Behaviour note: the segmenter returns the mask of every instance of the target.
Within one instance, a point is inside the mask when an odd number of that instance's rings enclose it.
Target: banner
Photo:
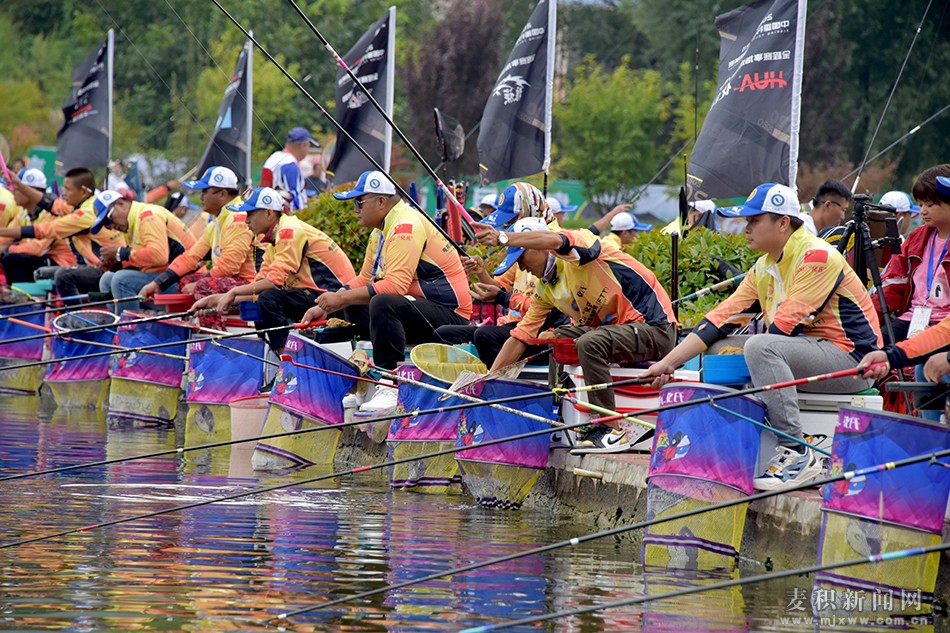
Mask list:
[[[264,365],[262,361],[243,355],[233,350],[260,357],[265,353],[265,342],[255,337],[230,339],[218,344],[205,341],[190,343],[186,393],[186,402],[191,403],[222,404],[226,405],[236,398],[258,395],[263,379]]]
[[[44,339],[38,338],[28,341],[24,341],[11,345],[1,344],[5,340],[38,335],[37,330],[28,326],[18,324],[8,319],[2,319],[0,323],[0,357],[28,360],[41,360],[45,343]],[[38,311],[36,304],[26,303],[16,306],[9,304],[4,305],[0,316],[16,317],[20,320],[42,326],[46,320],[47,314],[35,314],[23,317],[17,316],[25,313]]]
[[[110,356],[105,356],[67,362],[55,362],[55,359],[60,359],[99,353],[105,351],[102,346],[85,344],[77,340],[66,340],[58,337],[53,339],[51,345],[53,362],[48,365],[45,380],[49,382],[66,382],[102,380],[109,378]],[[115,335],[107,330],[76,335],[76,339],[108,344],[113,344]]]
[[[395,46],[395,7],[390,7],[386,14],[371,26],[342,59],[391,118],[393,109]],[[392,128],[341,66],[337,73],[336,92],[336,118],[349,135],[361,146],[388,172],[390,167]],[[362,172],[375,168],[357,148],[339,131],[327,172],[333,176],[333,182],[338,184],[357,180]]]
[[[459,411],[453,410],[421,416],[408,416],[391,421],[387,442],[413,441],[455,441],[458,433]],[[440,402],[441,393],[405,382],[399,383],[396,414],[417,411],[433,409],[460,404],[465,401],[452,397]],[[431,385],[446,390],[451,385],[426,374],[413,365],[406,364],[397,368],[396,373],[401,377]],[[466,388],[463,393],[479,396],[480,390],[472,392]]]
[[[344,421],[343,398],[356,382],[359,370],[355,365],[316,343],[293,333],[288,338],[284,353],[289,355],[299,364],[348,375],[341,376],[314,369],[296,367],[288,361],[282,361],[278,369],[270,399],[272,403],[326,424],[339,424]]]
[[[694,383],[674,383],[663,388],[660,393],[660,406],[697,400],[695,405],[662,412],[658,415],[649,473],[650,482],[662,485],[655,477],[666,475],[681,475],[715,482],[749,494],[753,494],[753,482],[759,449],[760,427],[742,419],[747,417],[764,423],[765,409],[761,402],[749,397],[735,397],[713,402],[703,402],[704,398],[731,392],[730,388]]]
[[[219,107],[217,120],[214,131],[195,172],[200,176],[209,168],[215,166],[227,167],[237,174],[239,182],[244,181],[250,183],[250,164],[252,129],[253,70],[252,43],[248,41],[241,50],[234,70]]]
[[[718,16],[715,23],[721,37],[720,62],[717,92],[690,156],[687,179],[690,200],[724,197],[744,197],[758,185],[769,181],[796,187],[801,96],[801,85],[806,5],[806,0],[761,0]]]
[[[115,356],[111,373],[113,377],[177,387],[181,385],[181,380],[185,361],[132,350]],[[154,321],[140,324],[119,326],[117,344],[125,348],[136,348],[176,341],[187,341],[192,329],[185,326]],[[187,342],[179,345],[159,348],[153,351],[185,357]],[[147,315],[126,311],[121,318],[123,322],[141,318]]]
[[[487,101],[481,121],[477,144],[482,184],[532,175],[547,170],[550,160],[551,108],[556,30],[556,0],[541,0],[523,29]]]
[[[111,157],[114,31],[110,29],[105,41],[76,68],[72,75],[73,84],[71,92],[63,107],[64,122],[57,134],[58,142],[56,164],[58,173],[63,173],[75,167],[97,168],[106,166]]]
[[[484,442],[546,429],[551,425],[515,414],[485,406],[481,406],[462,410],[459,414],[457,447],[472,446]],[[511,465],[542,469],[547,466],[551,439],[547,433],[533,437],[496,444],[457,453],[456,458],[461,461]],[[494,400],[522,395],[527,396],[543,391],[548,391],[546,387],[502,380],[489,380],[469,388],[482,387],[479,397],[484,400]],[[506,407],[556,421],[552,398],[536,398],[504,403]]]
[[[835,511],[941,534],[943,528],[950,488],[950,470],[932,465],[925,461],[914,465],[839,481],[824,487],[823,509]],[[862,409],[840,408],[829,469],[831,475],[950,448],[950,428],[894,413]]]

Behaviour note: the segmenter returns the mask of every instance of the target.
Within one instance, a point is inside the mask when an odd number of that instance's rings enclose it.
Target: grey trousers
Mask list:
[[[829,341],[806,336],[790,337],[772,334],[760,334],[749,337],[745,342],[744,350],[753,385],[757,387],[857,367],[858,361]],[[765,404],[770,425],[796,438],[802,438],[799,407],[795,387],[757,393],[758,398]],[[856,393],[872,386],[872,380],[854,377],[849,377],[817,382],[799,386],[797,390],[814,393]],[[790,440],[781,436],[777,439],[780,445],[791,447],[796,445]]]
[[[609,364],[613,362],[636,362],[660,360],[676,345],[676,328],[671,324],[661,327],[638,323],[594,327],[584,326],[563,326],[556,328],[557,335],[574,339],[579,360],[586,385],[611,383]],[[613,389],[601,389],[587,393],[591,404],[615,411],[615,399]]]

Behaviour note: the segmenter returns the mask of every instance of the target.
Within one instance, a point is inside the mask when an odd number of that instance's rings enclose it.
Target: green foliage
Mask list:
[[[352,201],[338,200],[329,193],[323,193],[309,201],[305,208],[297,212],[297,217],[324,232],[343,249],[358,272],[365,256],[370,230],[358,224]]]
[[[743,272],[748,271],[760,255],[749,249],[744,236],[724,234],[700,228],[689,231],[685,240],[681,240],[679,247],[679,296],[685,296],[723,280],[716,273],[717,264],[715,258],[720,258]],[[672,257],[671,236],[656,230],[640,234],[625,249],[655,273],[662,284],[669,290],[671,282]],[[679,304],[679,322],[686,327],[694,326],[716,304],[729,295],[730,291],[722,291]]]
[[[661,77],[657,72],[631,69],[628,58],[611,73],[607,73],[595,62],[589,61],[577,69],[565,103],[555,106],[557,165],[561,175],[583,181],[587,195],[611,206],[629,198],[638,185],[649,180],[660,161],[656,140],[662,131],[664,119],[669,116],[661,92]]]

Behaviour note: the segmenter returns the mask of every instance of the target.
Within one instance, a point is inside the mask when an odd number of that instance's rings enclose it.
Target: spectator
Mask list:
[[[809,216],[813,222],[816,235],[820,238],[837,247],[838,243],[845,234],[845,229],[843,225],[852,197],[850,190],[841,182],[836,180],[827,180],[819,186],[812,202],[812,208]]]
[[[296,211],[301,209],[306,205],[308,198],[304,179],[298,163],[305,158],[313,142],[312,136],[306,128],[300,127],[295,127],[288,132],[284,148],[275,152],[266,160],[262,169],[260,187],[270,187],[278,191],[288,201],[290,208]]]
[[[913,228],[914,220],[920,215],[920,208],[906,192],[896,190],[885,193],[880,200],[878,204],[894,207],[897,217],[898,224],[901,235],[906,239]]]

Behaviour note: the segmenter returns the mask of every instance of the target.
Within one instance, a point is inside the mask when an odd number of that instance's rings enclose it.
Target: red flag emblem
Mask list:
[[[808,263],[825,264],[828,260],[828,252],[820,249],[814,249],[806,252],[802,263]]]
[[[413,231],[413,226],[410,222],[397,225],[394,229],[394,234],[411,234]]]

